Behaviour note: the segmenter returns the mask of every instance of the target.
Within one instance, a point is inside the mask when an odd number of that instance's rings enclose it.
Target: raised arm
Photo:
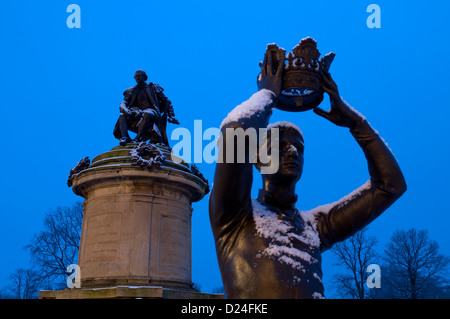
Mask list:
[[[227,144],[231,138],[235,140],[233,133],[238,129],[245,131],[250,128],[258,129],[267,127],[268,122],[274,106],[281,92],[282,69],[285,63],[279,63],[278,70],[273,70],[270,50],[265,56],[257,82],[259,91],[248,100],[234,108],[223,121],[221,127],[221,135],[218,141],[219,154],[215,172],[214,182],[210,198],[210,217],[213,229],[229,224],[233,220],[240,220],[240,214],[244,216],[251,206],[251,199],[250,195],[252,184],[252,172],[253,168],[249,158],[248,144],[245,149],[245,158],[239,162],[237,148],[243,146],[233,142],[234,147],[227,150]],[[227,151],[234,153],[227,155]]]
[[[362,149],[367,160],[370,179],[367,183],[349,195],[319,212],[317,223],[321,240],[322,250],[330,248],[334,243],[344,240],[363,228],[375,219],[400,197],[406,190],[406,182],[397,162],[389,148],[368,123],[364,117],[342,100],[338,92],[337,86],[329,74],[325,74],[323,78],[323,89],[329,94],[331,103],[331,110],[326,112],[318,108],[314,109],[315,113],[329,120],[337,125],[350,128],[351,133]]]

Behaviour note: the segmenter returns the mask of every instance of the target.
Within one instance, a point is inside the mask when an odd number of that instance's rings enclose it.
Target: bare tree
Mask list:
[[[436,289],[439,289],[439,282],[441,287],[445,285],[447,268],[449,263],[449,258],[439,254],[439,246],[437,242],[430,239],[427,230],[416,230],[414,228],[406,231],[402,230],[398,230],[393,234],[385,252],[385,265],[383,268],[386,275],[382,278],[389,278],[388,285],[390,290],[394,293],[393,297],[415,299],[428,297],[427,293],[436,294]]]
[[[77,202],[71,207],[57,207],[56,210],[48,212],[44,219],[44,230],[34,235],[30,243],[25,248],[30,250],[32,262],[42,278],[59,283],[64,283],[67,276],[66,270],[68,265],[76,263],[78,255],[83,213],[82,202]]]
[[[41,278],[37,272],[33,270],[29,269],[18,269],[9,276],[10,284],[6,287],[5,292],[6,298],[21,299],[34,299],[38,297],[40,284],[41,284]]]
[[[366,269],[369,265],[378,262],[378,257],[375,248],[377,241],[375,237],[367,237],[366,233],[367,229],[365,228],[354,235],[345,241],[335,244],[331,250],[337,259],[336,265],[343,267],[344,272],[334,275],[333,286],[338,292],[340,296],[344,298],[365,299],[369,297],[370,293],[365,286],[368,274]]]

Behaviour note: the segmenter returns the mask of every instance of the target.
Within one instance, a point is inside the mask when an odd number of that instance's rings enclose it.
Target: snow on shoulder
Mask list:
[[[253,116],[266,111],[272,111],[273,107],[268,110],[267,107],[273,103],[274,96],[275,94],[271,91],[266,89],[262,89],[251,96],[250,98],[234,108],[227,116],[222,122],[220,128],[230,123],[237,122],[245,118],[249,118]]]
[[[357,197],[363,193],[363,192],[372,188],[372,182],[370,178],[367,182],[349,194],[341,199],[337,201],[332,203],[319,206],[311,210],[307,211],[301,211],[300,214],[303,220],[309,222],[316,228],[317,218],[319,214],[323,214],[327,215],[334,207],[338,208],[344,205],[353,199]]]

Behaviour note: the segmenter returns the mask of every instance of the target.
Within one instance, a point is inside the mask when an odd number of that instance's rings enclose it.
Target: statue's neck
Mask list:
[[[262,202],[269,205],[277,208],[281,210],[289,210],[295,208],[295,204],[298,198],[295,192],[295,188],[287,188],[289,189],[278,187],[274,189],[267,189],[267,187],[259,190],[258,199]]]

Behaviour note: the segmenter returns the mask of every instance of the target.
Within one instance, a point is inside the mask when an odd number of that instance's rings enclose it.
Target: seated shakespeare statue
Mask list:
[[[347,104],[340,96],[336,85],[329,72],[322,73],[322,90],[330,96],[331,110],[325,111],[316,107],[313,112],[338,126],[347,128],[363,151],[367,162],[370,179],[362,186],[336,203],[321,206],[310,211],[302,211],[296,208],[297,197],[295,187],[302,174],[304,141],[301,131],[293,123],[283,122],[268,125],[270,117],[280,97],[284,59],[279,61],[277,69],[272,64],[272,55],[267,51],[257,82],[259,90],[246,101],[234,109],[221,125],[222,134],[219,140],[219,158],[224,159],[217,163],[209,204],[210,220],[215,242],[218,262],[227,298],[265,298],[280,299],[303,298],[325,298],[322,281],[321,253],[331,248],[335,243],[345,240],[369,224],[399,198],[406,190],[406,183],[394,155],[363,116]],[[249,153],[243,161],[236,161],[236,154],[229,156],[226,152],[237,150],[225,148],[227,136],[226,130],[267,128],[278,128],[279,154],[279,169],[274,173],[264,173],[262,169],[266,164],[259,162],[254,166],[261,172],[263,184],[256,199],[251,198],[253,162]]]
[[[169,99],[165,96],[163,88],[157,84],[145,82],[148,78],[145,72],[141,70],[136,70],[134,78],[138,84],[128,89],[123,93],[124,98],[120,105],[120,115],[113,132],[114,136],[120,140],[120,145],[123,146],[130,142],[141,142],[150,140],[151,143],[161,143],[169,147],[166,131],[167,121],[175,124],[179,124],[175,117],[173,106]],[[127,132],[130,131],[136,133],[136,137],[132,140]]]

